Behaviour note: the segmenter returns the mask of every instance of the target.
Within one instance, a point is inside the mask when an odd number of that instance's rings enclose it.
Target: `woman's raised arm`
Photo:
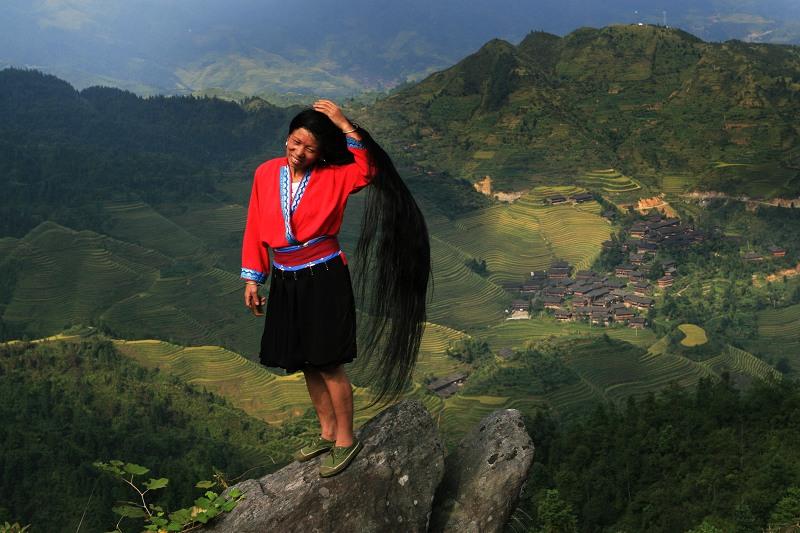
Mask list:
[[[320,99],[313,104],[313,108],[317,111],[321,112],[330,118],[330,119],[345,135],[358,141],[363,140],[356,126],[349,121],[337,104],[330,100],[324,99]]]

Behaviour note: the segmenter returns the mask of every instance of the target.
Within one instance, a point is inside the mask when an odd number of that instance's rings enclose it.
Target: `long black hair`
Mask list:
[[[369,405],[396,400],[409,385],[416,362],[426,318],[426,298],[431,269],[429,236],[423,215],[408,188],[401,178],[390,157],[363,128],[358,129],[370,157],[372,174],[367,193],[360,234],[355,253],[356,291],[368,321],[359,340],[363,350],[359,355],[365,359],[372,378],[369,382],[377,385],[375,398]],[[309,129],[320,145],[320,165],[338,165],[353,162],[353,156],[347,149],[345,136],[325,114],[312,109],[301,111],[290,123],[290,133],[301,127]]]

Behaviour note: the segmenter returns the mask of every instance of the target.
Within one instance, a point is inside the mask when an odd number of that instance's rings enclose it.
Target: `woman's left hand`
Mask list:
[[[321,112],[330,118],[335,125],[343,131],[352,130],[352,125],[336,103],[330,100],[325,99],[321,99],[314,102],[313,107],[315,110]]]

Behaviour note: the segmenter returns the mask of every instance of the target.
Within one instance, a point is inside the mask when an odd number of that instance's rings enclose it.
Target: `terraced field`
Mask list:
[[[544,405],[567,417],[580,413],[592,400],[620,400],[657,391],[674,383],[684,387],[725,370],[758,377],[774,373],[769,366],[747,353],[731,349],[702,365],[669,353],[665,341],[658,341],[651,330],[594,327],[581,323],[562,324],[547,316],[506,322],[504,310],[512,297],[499,284],[522,281],[531,270],[546,269],[553,260],[565,259],[578,269],[588,268],[600,252],[600,243],[608,238],[612,228],[599,214],[602,207],[594,201],[579,205],[543,206],[542,199],[555,194],[568,195],[585,190],[577,187],[537,187],[512,204],[500,204],[451,220],[438,216],[430,216],[434,288],[413,387],[408,396],[420,399],[434,415],[451,444],[482,417],[497,408],[512,407],[531,413]],[[115,238],[44,224],[22,239],[0,239],[0,261],[21,261],[26,265],[1,318],[31,325],[37,330],[54,334],[73,324],[102,323],[120,336],[135,339],[156,338],[160,341],[118,341],[119,350],[149,366],[156,366],[223,395],[246,412],[275,424],[305,413],[311,406],[301,375],[278,376],[248,359],[257,347],[263,323],[247,314],[242,305],[237,268],[239,242],[245,213],[242,205],[202,206],[168,215],[141,203],[111,205],[107,210]],[[515,394],[456,395],[445,400],[429,393],[422,383],[425,377],[447,375],[470,368],[445,355],[446,348],[467,333],[488,342],[494,353],[503,348],[522,349],[531,341],[556,336],[570,343],[566,363],[578,373],[581,381],[541,394]],[[800,305],[786,310],[766,311],[759,316],[760,335],[787,346],[800,348]],[[583,186],[624,195],[641,187],[635,181],[611,171],[594,172]],[[354,196],[342,234],[343,247],[351,249],[357,236],[363,198]],[[490,274],[483,278],[465,265],[470,259],[486,259]],[[364,406],[368,397],[366,389],[356,388],[356,408]],[[374,415],[374,410],[356,410],[357,425]]]
[[[751,164],[717,161],[703,176],[704,184],[711,190],[723,190],[729,194],[736,195],[743,194],[750,197],[790,197],[796,194],[796,170],[784,166],[776,159],[765,163]]]
[[[512,298],[501,287],[482,277],[466,267],[460,251],[435,235],[431,235],[431,247],[433,270],[433,298],[428,307],[428,319],[432,322],[463,330],[486,326],[504,318],[504,310]]]
[[[789,340],[793,338],[800,343],[800,308],[800,303],[790,306],[778,309],[770,309],[762,311],[758,314],[759,334],[769,338],[780,338]]]
[[[168,217],[171,221],[179,225],[182,229],[208,244],[213,245],[215,249],[220,246],[233,246],[239,249],[246,219],[247,213],[245,205],[236,204],[214,205],[202,205],[192,206],[183,213],[178,214]]]
[[[237,275],[217,269],[208,268],[189,275],[156,279],[146,290],[114,303],[103,314],[101,318],[118,336],[132,339],[155,338],[178,341],[187,345],[203,344],[222,345],[249,355],[258,345],[264,322],[248,313],[241,300],[241,284]],[[213,302],[213,313],[209,309],[209,304]],[[134,323],[130,317],[137,317]]]
[[[653,372],[653,383],[659,387],[662,387],[674,382],[680,386],[685,387],[694,385],[700,378],[712,375],[701,365],[684,357],[665,352],[657,353],[649,349],[640,359],[641,364],[647,367],[649,372]]]
[[[657,392],[671,386],[688,387],[695,385],[701,378],[717,375],[715,369],[694,362],[686,358],[671,354],[647,351],[643,348],[617,341],[606,342],[599,336],[570,337],[564,361],[578,374],[580,380],[544,393],[520,395],[489,394],[477,396],[459,394],[444,401],[439,417],[441,425],[450,434],[456,434],[462,426],[468,426],[492,409],[514,407],[531,414],[543,406],[548,406],[561,416],[570,417],[582,413],[593,402],[598,400],[620,402],[631,396],[640,397]],[[745,365],[741,365],[744,370],[752,373],[761,372],[763,368],[747,369]]]
[[[496,283],[521,282],[531,271],[546,269],[555,259],[566,259],[578,268],[587,268],[600,252],[600,244],[609,237],[611,228],[605,220],[598,215],[599,205],[593,202],[576,206],[572,204],[548,207],[541,204],[544,198],[554,194],[571,194],[580,190],[575,188],[538,187],[512,204],[497,205],[475,212],[451,222],[431,226],[432,234],[450,244],[463,254],[463,260],[474,258],[485,260],[489,271],[489,280]]]
[[[119,239],[144,246],[156,250],[172,257],[184,257],[194,255],[202,251],[204,244],[202,240],[188,232],[170,219],[163,216],[146,203],[140,202],[113,204],[105,206],[105,211],[107,216],[108,234]]]
[[[279,423],[290,417],[302,415],[311,406],[302,373],[280,376],[270,371],[258,363],[219,346],[199,346],[187,347],[158,340],[145,340],[133,341],[119,340],[114,343],[121,352],[149,367],[157,367],[184,380],[204,387],[227,398],[235,405],[250,414],[271,423]],[[444,355],[449,344],[464,336],[459,331],[429,323],[423,337],[420,354],[415,374],[415,380],[430,374],[440,377],[465,369],[465,365]],[[356,386],[356,413],[359,424],[375,414],[376,409],[362,410],[370,396],[366,390]],[[442,409],[441,403],[420,385],[416,384],[411,396],[422,399],[437,411]]]
[[[557,186],[553,185],[536,187],[527,192],[524,196],[529,202],[538,205],[542,205],[545,199],[552,196],[561,195],[568,197],[571,195],[585,192],[587,191],[583,188],[571,185],[563,185]]]
[[[244,197],[245,204],[235,204],[213,205],[205,204],[189,205],[186,211],[167,215],[169,219],[177,224],[185,231],[204,243],[204,248],[198,259],[196,255],[192,259],[208,266],[213,266],[223,270],[236,278],[239,273],[241,265],[241,243],[245,225],[247,197]]]
[[[604,219],[578,208],[570,206],[555,206],[544,208],[537,214],[541,224],[543,238],[549,244],[554,258],[559,258],[567,261],[577,270],[588,269],[600,253],[601,243],[609,238],[611,231],[609,223]]]
[[[634,191],[641,189],[641,185],[633,178],[624,175],[614,169],[601,169],[588,172],[582,176],[579,176],[576,180],[577,183],[593,190],[601,191],[605,193],[614,194],[625,193]]]
[[[414,377],[420,378],[427,374],[442,377],[466,369],[467,366],[446,355],[446,350],[456,341],[464,337],[465,333],[443,326],[429,323],[426,326],[421,345]]]
[[[18,262],[16,288],[4,312],[3,320],[13,324],[27,324],[30,330],[44,335],[57,333],[72,325],[92,323],[111,302],[125,298],[146,288],[156,278],[159,268],[168,264],[168,259],[154,252],[88,231],[77,232],[47,221],[34,229],[4,256],[3,260]]]
[[[157,367],[186,381],[201,386],[226,398],[233,404],[253,416],[274,424],[281,423],[290,417],[299,416],[312,407],[302,373],[285,376],[279,376],[270,372],[262,366],[235,353],[216,346],[184,347],[161,341],[144,340],[140,341],[116,341],[116,346],[121,352],[148,367]],[[368,397],[362,389],[356,388],[355,395],[357,426],[376,414],[376,409],[366,410],[361,409]]]
[[[432,234],[451,245],[459,254],[462,262],[470,258],[485,260],[490,274],[488,279],[494,283],[511,282],[521,283],[531,270],[538,269],[543,265],[549,265],[552,255],[546,242],[541,238],[539,221],[533,214],[533,210],[521,209],[515,204],[510,205],[497,205],[456,220],[454,223],[431,228]]]
[[[585,413],[586,408],[594,402],[604,400],[604,396],[600,390],[592,384],[584,379],[582,379],[576,383],[564,386],[547,393],[545,397],[548,403],[552,408],[554,412],[562,417],[567,418]]]
[[[241,284],[237,274],[204,265],[198,261],[179,262],[154,250],[88,231],[76,231],[48,222],[39,226],[22,239],[6,241],[6,251],[0,261],[14,263],[16,272],[15,288],[2,312],[3,321],[16,328],[25,327],[35,336],[52,335],[74,325],[105,325],[119,337],[175,340],[184,344],[205,344],[224,345],[244,353],[257,344],[260,333],[260,324],[247,313],[241,302]]]
[[[570,350],[565,360],[597,394],[608,400],[621,401],[630,396],[639,397],[662,389],[674,383],[682,387],[694,385],[700,378],[712,374],[709,370],[685,358],[668,354],[654,355],[640,348],[616,342],[609,343],[587,340],[577,340],[570,345]]]
[[[19,243],[19,239],[10,237],[4,237],[0,239],[0,258],[6,257]]]
[[[744,376],[763,380],[776,379],[780,379],[781,375],[773,367],[750,353],[732,346],[727,346],[725,350],[718,356],[700,363],[718,374],[725,372],[736,373]]]
[[[684,333],[685,337],[680,341],[683,346],[691,347],[706,344],[708,341],[705,330],[697,325],[691,324],[681,324],[677,328]]]
[[[688,192],[693,189],[696,184],[696,180],[687,175],[669,175],[661,177],[661,189],[664,193],[678,195]]]
[[[607,334],[611,338],[628,342],[634,345],[645,348],[651,345],[656,339],[651,329],[635,330],[625,327],[606,327],[592,326],[588,323],[576,322],[560,323],[550,316],[533,317],[529,320],[514,320],[504,321],[489,328],[480,334],[481,338],[489,343],[492,349],[496,351],[506,348],[521,350],[525,348],[527,343],[549,337],[571,337],[589,339]]]
[[[800,303],[783,308],[762,310],[757,314],[759,337],[755,340],[744,341],[745,348],[749,351],[765,358],[774,364],[784,358],[790,365],[792,372],[791,376],[796,376],[800,369]]]
[[[508,408],[510,402],[509,398],[496,396],[467,396],[459,394],[444,400],[442,410],[432,412],[445,437],[446,442],[451,445],[459,439],[485,416],[498,409]]]

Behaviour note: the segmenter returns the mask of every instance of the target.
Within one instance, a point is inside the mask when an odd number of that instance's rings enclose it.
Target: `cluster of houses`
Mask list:
[[[629,288],[630,280],[586,270],[578,271],[572,276],[572,266],[564,261],[555,261],[547,271],[534,271],[523,285],[517,288],[522,298],[515,299],[508,311],[512,318],[527,318],[531,298],[540,298],[545,309],[551,310],[558,321],[571,321],[582,320],[599,325],[609,325],[614,322],[627,324],[631,328],[645,328],[647,319],[639,314],[646,313],[654,304],[654,299],[648,296],[651,288],[649,282],[642,277]]]
[[[656,281],[655,286],[650,282],[646,273],[653,265],[654,258],[660,249],[669,246],[686,246],[704,240],[703,234],[691,227],[684,225],[676,218],[663,218],[659,215],[654,215],[644,220],[635,222],[629,230],[629,239],[620,244],[609,241],[603,243],[604,247],[621,246],[623,253],[627,254],[625,262],[615,267],[614,272],[603,274],[592,271],[578,271],[572,276],[573,267],[564,261],[553,262],[547,271],[531,272],[530,277],[521,287],[512,287],[519,292],[520,298],[514,300],[508,312],[510,318],[528,318],[531,299],[538,298],[542,303],[544,308],[552,311],[558,321],[587,321],[593,324],[606,326],[616,322],[638,329],[647,327],[646,313],[655,305],[652,296],[656,286],[661,289],[672,287],[677,273],[677,266],[674,260],[663,260],[660,265],[664,275]]]
[[[644,220],[635,222],[628,231],[629,238],[620,244],[623,253],[627,253],[627,261],[615,268],[615,276],[627,278],[633,282],[635,287],[639,279],[645,277],[641,270],[652,266],[652,260],[660,250],[670,247],[684,247],[704,241],[706,235],[692,227],[682,224],[679,218],[663,218],[657,214],[651,216]],[[675,261],[664,261],[661,265],[664,271],[664,275],[656,281],[659,288],[664,289],[672,286],[677,273]],[[602,246],[606,249],[615,245],[614,241],[605,241]]]

